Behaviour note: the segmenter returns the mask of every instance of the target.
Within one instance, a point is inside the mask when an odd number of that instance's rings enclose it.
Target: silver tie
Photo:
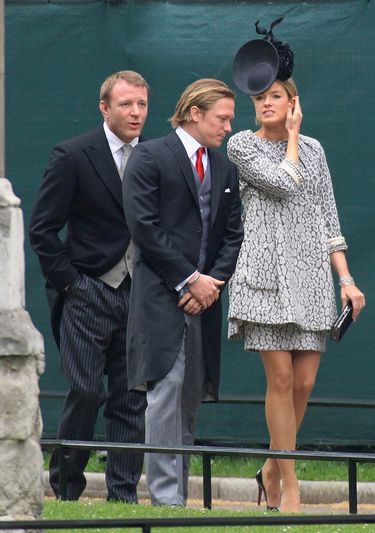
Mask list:
[[[123,177],[125,169],[130,153],[132,149],[132,145],[130,144],[124,144],[122,148],[122,155],[120,168],[119,172],[121,180]]]

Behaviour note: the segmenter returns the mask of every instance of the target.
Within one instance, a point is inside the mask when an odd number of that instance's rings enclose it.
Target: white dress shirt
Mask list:
[[[106,137],[114,160],[119,171],[121,167],[122,153],[122,149],[125,143],[119,138],[109,129],[108,125],[104,122],[103,126]],[[137,145],[139,141],[139,137],[135,137],[129,144],[133,147]]]
[[[109,271],[99,277],[106,284],[114,288],[118,288],[128,272],[132,276],[134,253],[134,248],[135,246],[132,240],[131,240],[123,258]],[[125,143],[120,139],[110,130],[104,121],[103,128],[113,157],[118,170],[120,172],[122,157],[122,150]],[[133,147],[138,143],[139,137],[135,137],[129,144]]]
[[[197,157],[196,153],[199,148],[203,146],[180,126],[175,131],[178,136],[183,144],[189,158],[194,167],[195,167]],[[204,169],[206,171],[207,163],[207,154],[206,149],[202,157],[202,161]]]
[[[187,132],[183,128],[179,126],[175,131],[182,143],[193,166],[195,167],[197,157],[196,152],[202,145]],[[198,271],[196,270],[189,276],[175,287],[176,291],[179,291],[192,277]],[[202,158],[203,167],[205,172],[207,165],[207,155],[206,148]]]

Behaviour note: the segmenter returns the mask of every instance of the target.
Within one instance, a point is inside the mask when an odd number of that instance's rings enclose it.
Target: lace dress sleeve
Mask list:
[[[327,242],[329,253],[341,250],[347,250],[347,245],[345,239],[341,234],[340,226],[335,199],[334,194],[331,177],[326,158],[323,148],[319,144],[319,167],[321,175],[321,191],[320,195],[321,199],[322,214],[325,222],[327,237]]]
[[[240,180],[250,184],[254,187],[274,196],[281,198],[286,198],[295,195],[303,183],[303,175],[300,167],[291,161],[284,158],[280,161],[276,161],[266,141],[263,146],[259,145],[262,141],[257,141],[251,132],[242,132],[230,138],[227,146],[228,156],[237,166],[239,170]]]

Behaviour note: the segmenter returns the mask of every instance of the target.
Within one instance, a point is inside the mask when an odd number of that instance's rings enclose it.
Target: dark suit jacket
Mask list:
[[[184,147],[176,133],[172,132],[168,136],[138,145],[132,152],[127,165],[123,185],[123,196],[126,219],[132,236],[140,251],[134,265],[127,338],[128,376],[129,389],[143,383],[160,380],[171,369],[180,349],[184,326],[184,312],[177,306],[178,298],[175,287],[197,269],[201,241],[202,225],[196,187],[190,161]],[[228,281],[234,270],[243,235],[237,169],[226,157],[216,150],[208,150],[212,179],[211,221],[206,263],[203,272],[221,280]],[[203,345],[209,378],[217,395],[219,383],[221,332],[221,299],[202,314]]]
[[[58,337],[60,318],[64,295],[63,288],[72,283],[79,273],[95,277],[102,275],[113,267],[123,255],[129,243],[130,237],[123,211],[121,181],[102,126],[93,131],[61,143],[53,149],[35,205],[32,212],[30,224],[30,240],[33,250],[38,256],[42,271],[47,281],[47,295],[51,309],[51,319],[54,335]],[[60,238],[59,233],[66,225],[66,236],[64,240]]]

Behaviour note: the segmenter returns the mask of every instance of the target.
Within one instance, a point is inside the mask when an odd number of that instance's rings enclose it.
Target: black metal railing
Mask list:
[[[66,520],[32,520],[0,521],[0,530],[20,529],[31,530],[55,530],[59,529],[71,531],[75,529],[130,528],[138,528],[144,533],[151,533],[152,528],[167,528],[193,527],[216,528],[222,526],[275,526],[306,525],[371,524],[375,523],[375,514],[351,515],[322,515],[300,516],[277,516],[273,515],[267,516],[225,517],[196,517],[186,518],[182,517],[166,518],[142,518],[134,519],[130,518],[118,519]]]
[[[284,451],[264,449],[211,446],[198,446],[160,447],[141,444],[127,444],[119,443],[72,441],[52,439],[42,439],[41,444],[44,449],[59,448],[60,486],[62,499],[66,498],[67,490],[66,468],[67,450],[73,448],[93,451],[112,450],[136,453],[164,453],[198,455],[202,456],[203,496],[203,506],[208,509],[212,509],[212,488],[211,459],[216,456],[247,457],[265,458],[270,457],[284,459],[334,461],[346,462],[348,466],[348,485],[349,515],[275,516],[221,517],[187,518],[103,519],[91,520],[48,520],[0,522],[0,530],[18,528],[66,529],[71,530],[75,528],[91,529],[96,528],[140,528],[143,533],[150,533],[152,528],[179,527],[259,526],[286,525],[361,524],[375,523],[375,514],[357,515],[358,506],[357,483],[357,463],[375,463],[375,454],[367,453],[312,451]],[[309,406],[356,408],[375,408],[375,401],[327,398],[310,398]],[[216,403],[227,404],[264,405],[264,398],[257,396],[222,396]],[[65,399],[65,392],[49,391],[42,391],[39,396],[44,399]]]
[[[349,514],[356,514],[358,509],[357,486],[357,463],[375,463],[375,454],[369,453],[306,451],[289,451],[262,449],[209,446],[153,446],[141,444],[100,442],[74,441],[51,439],[42,439],[41,444],[44,449],[59,448],[60,490],[62,499],[66,499],[67,489],[66,469],[67,449],[82,449],[91,451],[106,450],[112,450],[136,453],[163,453],[197,455],[202,456],[203,466],[203,506],[208,509],[212,509],[212,488],[211,459],[215,456],[270,458],[305,460],[338,461],[345,461],[348,465]]]
[[[309,406],[324,407],[333,407],[356,408],[375,408],[375,401],[371,400],[348,399],[334,398],[317,398],[311,398],[307,401]],[[213,402],[213,403],[255,405],[262,405],[265,401],[264,397],[258,396],[232,396],[222,395],[217,402]]]
[[[369,400],[350,399],[332,398],[311,398],[307,401],[309,406],[324,407],[363,408],[375,408],[375,401]],[[254,405],[263,405],[265,401],[264,396],[237,396],[221,395],[219,399],[211,402],[204,402],[204,404],[231,404]],[[66,393],[62,391],[40,391],[40,399],[65,399]]]

